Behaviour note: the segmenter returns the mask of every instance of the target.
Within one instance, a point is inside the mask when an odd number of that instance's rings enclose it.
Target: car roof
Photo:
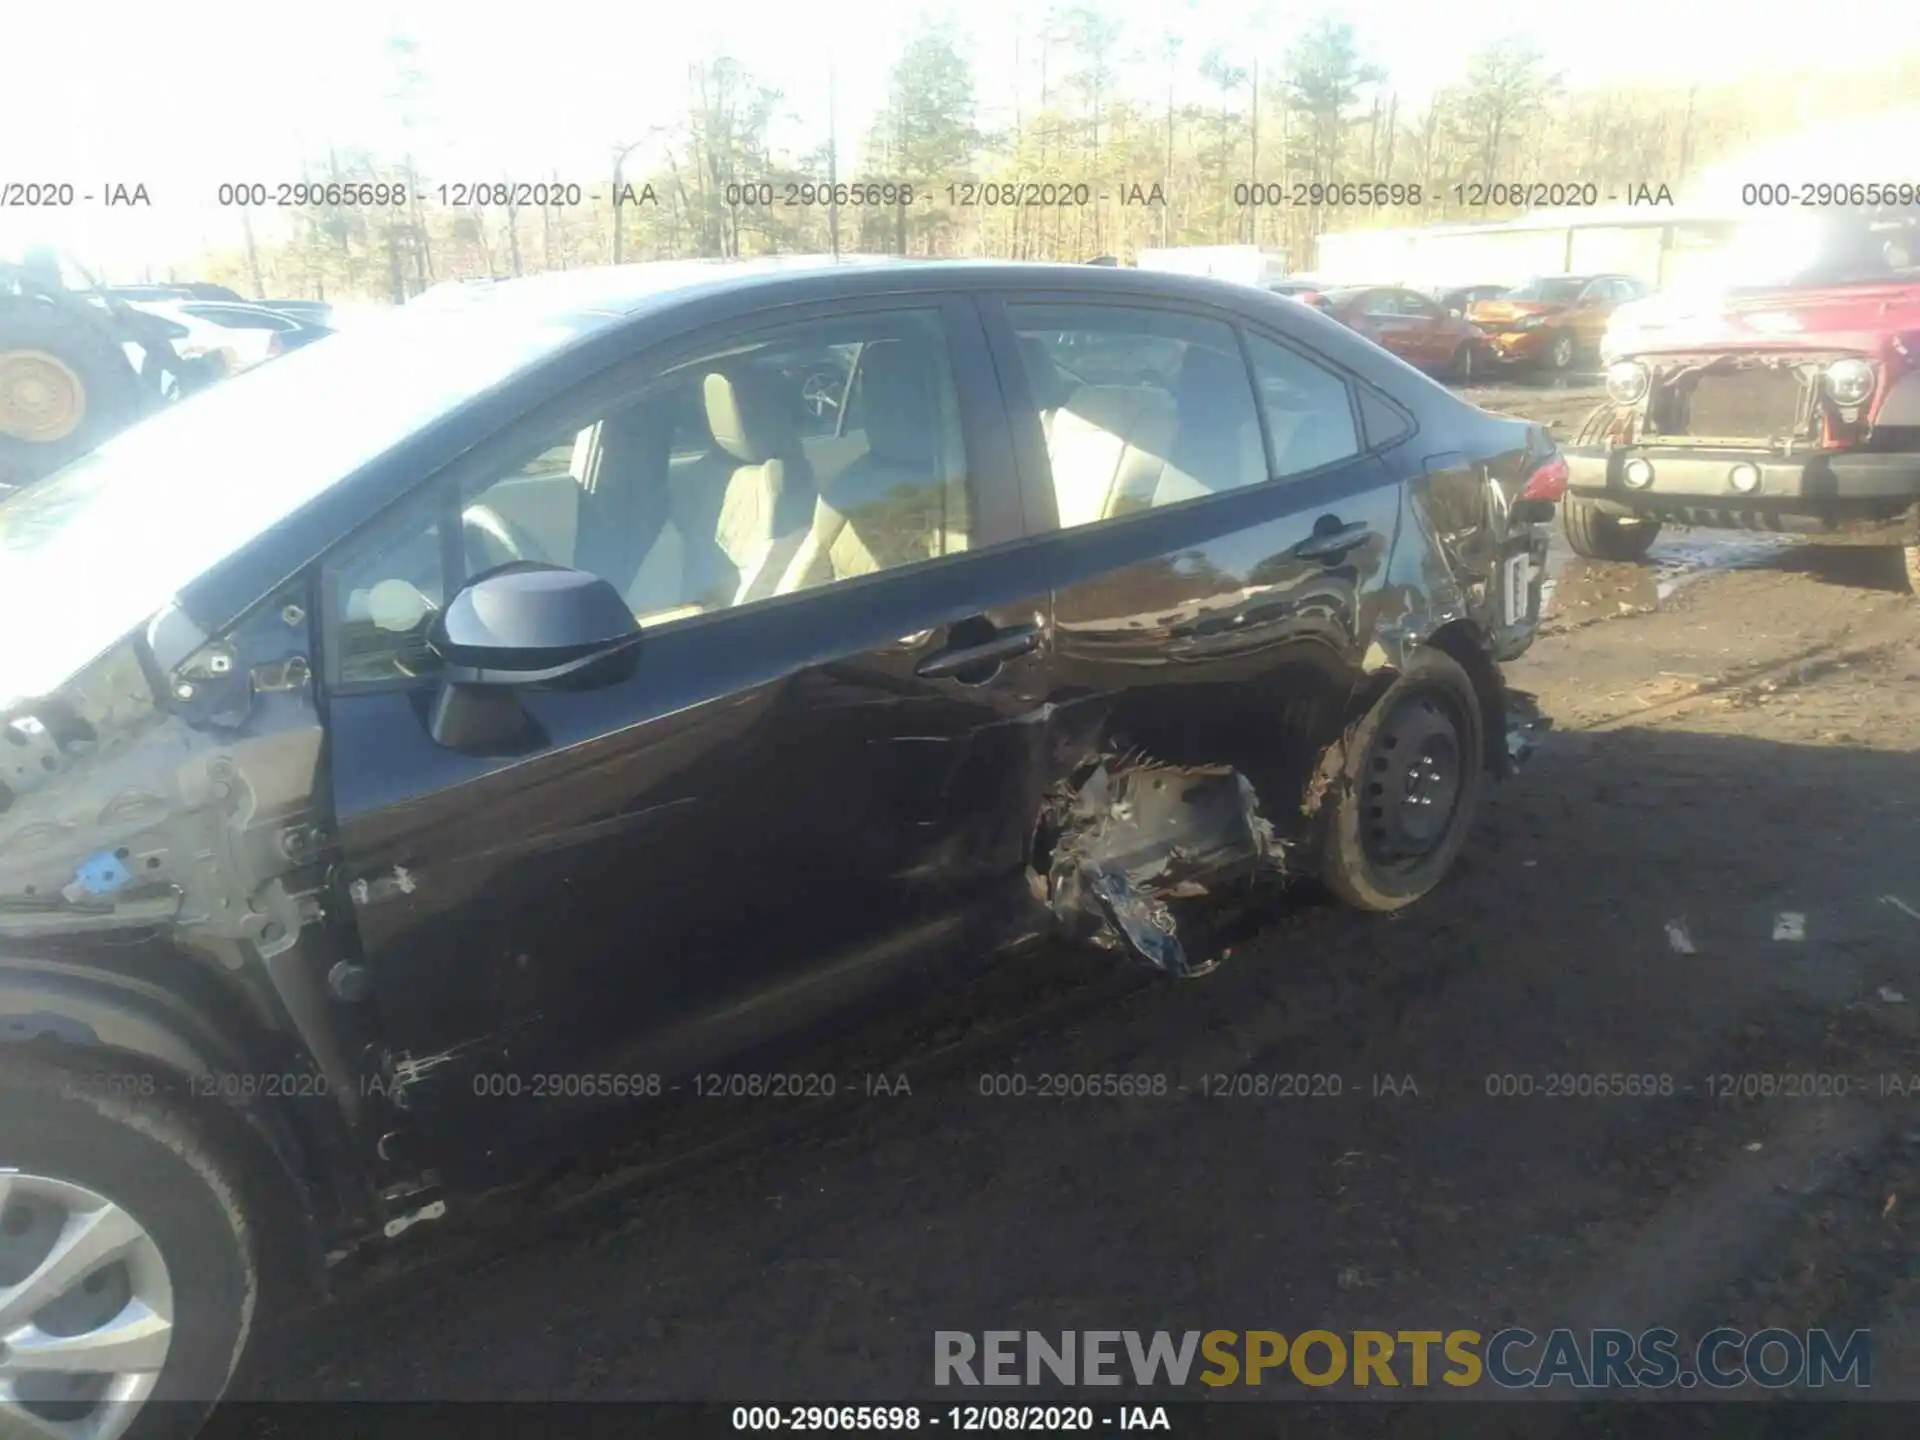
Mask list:
[[[1076,263],[985,260],[923,260],[881,255],[793,255],[739,260],[676,260],[551,272],[526,277],[435,287],[432,303],[456,310],[508,314],[535,319],[627,318],[670,309],[687,300],[765,288],[783,303],[832,298],[849,292],[884,294],[896,284],[903,290],[984,288],[1026,282],[1052,289],[1174,297],[1214,303],[1244,301],[1250,287],[1209,277]]]

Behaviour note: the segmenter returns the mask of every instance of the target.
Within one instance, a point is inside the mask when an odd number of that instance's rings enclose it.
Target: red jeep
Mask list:
[[[1818,542],[1904,545],[1909,579],[1920,594],[1920,205],[1865,210],[1780,212],[1728,225],[1712,261],[1713,287],[1678,286],[1617,310],[1602,346],[1608,396],[1565,450],[1571,475],[1562,521],[1573,550],[1592,559],[1640,560],[1663,524],[1796,533]]]

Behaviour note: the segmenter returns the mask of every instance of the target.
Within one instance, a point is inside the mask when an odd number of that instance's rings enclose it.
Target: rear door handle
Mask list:
[[[915,674],[924,678],[947,678],[977,666],[996,665],[1036,649],[1042,637],[1038,626],[1024,625],[1007,629],[986,642],[943,650],[919,662],[915,667]]]
[[[1364,522],[1357,522],[1341,525],[1334,521],[1334,528],[1316,529],[1315,533],[1292,547],[1290,553],[1302,559],[1336,560],[1363,543],[1374,533],[1371,526]]]

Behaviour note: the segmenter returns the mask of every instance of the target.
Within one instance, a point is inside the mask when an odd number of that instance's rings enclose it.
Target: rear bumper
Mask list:
[[[1920,531],[1920,453],[1823,453],[1788,456],[1758,449],[1639,446],[1616,447],[1570,446],[1563,450],[1569,469],[1569,491],[1611,513],[1657,518],[1675,524],[1785,531],[1832,538],[1911,543]],[[1626,465],[1637,458],[1651,466],[1651,478],[1639,487],[1626,484]],[[1735,488],[1731,477],[1743,465],[1759,471],[1759,486],[1745,493]]]

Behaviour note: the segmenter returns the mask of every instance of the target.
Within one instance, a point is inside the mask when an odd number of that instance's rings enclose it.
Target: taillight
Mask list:
[[[1564,458],[1557,454],[1540,466],[1530,475],[1517,498],[1522,501],[1558,502],[1564,497],[1569,478],[1569,469]]]

